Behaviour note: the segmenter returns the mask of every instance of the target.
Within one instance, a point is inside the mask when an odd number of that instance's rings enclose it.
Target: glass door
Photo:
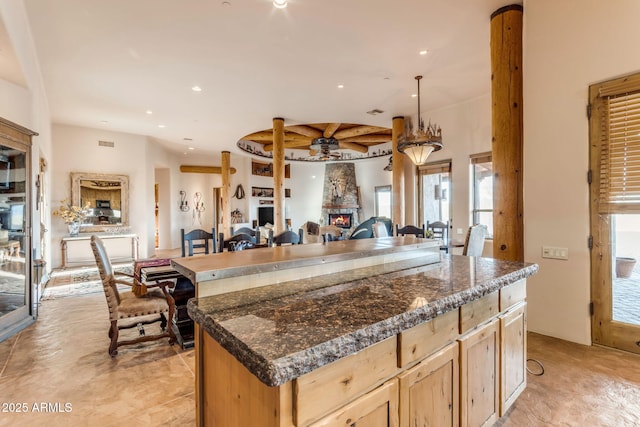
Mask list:
[[[30,182],[29,184],[30,170],[29,145],[19,143],[20,137],[30,144],[30,136],[34,134],[24,135],[15,134],[15,129],[7,129],[5,121],[0,121],[0,269],[0,342],[34,320],[32,302],[33,287],[31,283]]]
[[[590,86],[590,194],[591,238],[592,340],[596,343],[640,354],[640,271],[638,265],[640,258],[640,74],[636,74]]]
[[[447,161],[431,163],[423,166],[419,166],[419,178],[418,182],[419,190],[419,216],[421,224],[432,223],[438,221],[445,223],[451,224],[451,202],[452,198],[451,189],[451,163],[448,159]]]

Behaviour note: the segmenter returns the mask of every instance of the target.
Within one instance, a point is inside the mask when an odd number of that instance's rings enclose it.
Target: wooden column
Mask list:
[[[274,192],[274,234],[276,235],[286,230],[285,221],[285,175],[284,152],[284,118],[273,118],[273,170]]]
[[[231,228],[231,208],[230,203],[231,193],[230,174],[231,176],[230,155],[230,151],[222,151],[222,164],[221,168],[222,182],[221,192],[222,206],[222,230],[218,230],[218,232],[223,232],[228,238]]]
[[[510,5],[499,9],[491,15],[490,34],[492,81],[492,155],[494,178],[493,198],[494,196],[493,213],[494,234],[493,239],[493,256],[498,259],[520,261],[524,260],[523,189],[523,118],[522,105],[523,101],[522,80],[522,34],[523,8],[519,5]]]
[[[402,228],[406,223],[405,213],[404,184],[404,159],[405,155],[401,153],[397,150],[399,140],[402,136],[404,131],[404,116],[393,117],[392,126],[392,213],[392,224],[399,224]]]

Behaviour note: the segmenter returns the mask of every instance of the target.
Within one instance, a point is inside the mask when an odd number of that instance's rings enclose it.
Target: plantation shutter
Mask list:
[[[445,161],[435,162],[419,166],[418,167],[420,174],[424,175],[446,173],[451,172],[451,163],[450,159]]]
[[[600,137],[600,170],[599,213],[640,213],[640,82],[636,81],[632,82],[627,81],[622,84],[601,88],[600,93],[602,105],[599,127]]]

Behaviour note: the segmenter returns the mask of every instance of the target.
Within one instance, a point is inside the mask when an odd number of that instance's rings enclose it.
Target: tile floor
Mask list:
[[[120,348],[119,356],[113,359],[107,355],[107,315],[103,294],[43,300],[38,322],[0,344],[0,426],[189,426],[195,424],[194,375],[195,358],[193,350],[182,350],[178,345],[170,346],[164,341]],[[588,347],[536,334],[529,333],[529,357],[542,361],[546,369],[544,376],[528,375],[528,387],[503,419],[498,422],[499,426],[602,426],[620,427],[640,425],[640,356],[598,347]],[[3,411],[18,403],[27,403],[27,412],[19,413]],[[41,409],[41,403],[50,404],[51,410],[60,409],[56,412],[35,412],[34,405]]]
[[[42,301],[39,318],[36,323],[0,344],[0,426],[186,426],[195,424],[194,370],[195,358],[193,349],[184,351],[177,345],[171,346],[164,340],[119,348],[119,355],[113,359],[107,355],[108,341],[108,315],[103,294],[82,296]],[[69,412],[36,412],[34,405],[40,408],[41,403],[50,404],[54,410],[59,407]],[[16,413],[9,405],[26,403],[27,413]],[[135,328],[126,333],[138,333]]]

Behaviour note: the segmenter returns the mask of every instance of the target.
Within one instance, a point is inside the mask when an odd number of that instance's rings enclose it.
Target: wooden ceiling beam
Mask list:
[[[287,132],[291,132],[299,134],[308,137],[313,138],[317,138],[322,136],[322,132],[319,130],[308,126],[302,125],[292,125],[286,127],[285,130]],[[286,134],[285,139],[286,141]]]
[[[295,148],[302,149],[300,148],[306,149],[308,148],[312,140],[308,139],[304,141],[291,141],[285,140],[285,144],[284,145],[285,149],[288,148]],[[272,151],[273,149],[273,144],[265,144],[263,147],[264,151]]]
[[[339,140],[339,147],[342,149],[348,149],[363,153],[367,153],[368,151],[368,147],[355,143],[350,142],[346,142],[343,140]]]
[[[343,142],[366,143],[382,143],[391,141],[391,135],[364,135],[358,136],[348,138],[344,138],[339,141]]]
[[[334,133],[333,137],[337,139],[343,139],[363,135],[375,133],[379,132],[386,129],[376,126],[368,126],[359,126],[351,128],[338,131]]]
[[[341,123],[329,123],[325,129],[322,135],[326,138],[328,138],[334,136],[334,134],[338,129],[340,127]]]
[[[199,173],[218,174],[222,174],[222,168],[219,166],[204,166],[184,165],[180,165],[180,172],[187,173]],[[230,166],[230,174],[236,174],[236,169]]]

